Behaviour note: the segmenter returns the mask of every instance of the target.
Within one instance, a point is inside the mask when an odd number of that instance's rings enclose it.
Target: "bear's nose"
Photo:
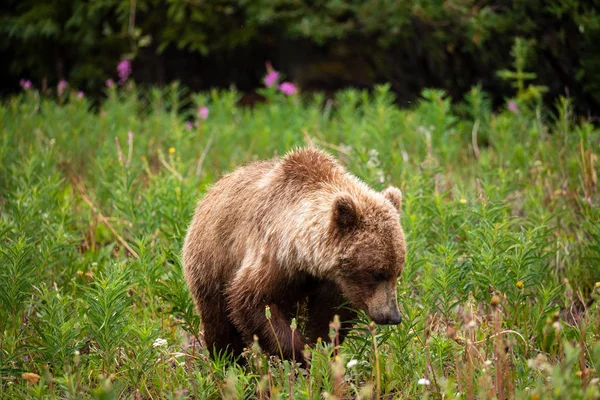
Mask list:
[[[391,325],[398,325],[401,321],[401,317],[399,313],[398,313],[394,315],[387,318],[386,324]]]

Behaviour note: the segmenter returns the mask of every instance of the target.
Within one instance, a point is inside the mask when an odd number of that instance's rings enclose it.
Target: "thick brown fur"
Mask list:
[[[199,203],[186,237],[183,252],[183,261],[186,279],[202,318],[205,341],[210,350],[222,351],[229,347],[237,356],[256,334],[263,349],[272,354],[279,354],[278,341],[285,358],[292,358],[293,347],[295,360],[302,361],[303,347],[327,336],[330,322],[337,313],[344,322],[354,317],[352,312],[340,306],[347,301],[354,309],[363,309],[376,323],[398,323],[400,318],[396,296],[396,281],[403,268],[406,250],[404,234],[399,221],[402,197],[398,189],[391,187],[380,193],[373,190],[348,172],[329,154],[312,148],[295,150],[280,159],[253,163],[228,174],[217,182]],[[293,346],[290,322],[300,303],[307,305],[305,333],[295,332]],[[266,318],[264,308],[270,306],[272,329]]]

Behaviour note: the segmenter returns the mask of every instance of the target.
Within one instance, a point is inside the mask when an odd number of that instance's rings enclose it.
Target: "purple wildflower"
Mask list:
[[[117,66],[117,70],[119,78],[119,83],[122,84],[127,80],[132,71],[131,62],[128,60],[124,59],[122,60],[121,60]]]
[[[287,82],[283,82],[279,87],[279,88],[285,95],[289,96],[293,95],[297,93],[297,89],[293,83]]]
[[[64,91],[68,86],[68,82],[64,80],[60,80],[57,86],[57,90],[58,96],[63,96],[61,95],[65,92]]]
[[[190,130],[194,127],[193,126],[192,122],[188,121],[187,121],[185,125],[185,129],[189,131]]]
[[[111,88],[114,86],[114,82],[111,78],[107,79],[105,83],[106,87]]]
[[[274,86],[279,78],[279,72],[273,70],[266,75],[264,79],[264,83],[266,87],[270,87]]]
[[[79,99],[83,99],[84,95],[83,91],[78,91],[77,94],[77,98]]]
[[[209,109],[206,107],[200,107],[198,111],[198,115],[200,119],[205,120],[208,118],[209,113]]]
[[[590,206],[592,206],[592,201],[591,197],[582,197],[582,199],[580,199],[584,202],[588,202],[586,203]]]
[[[266,87],[270,87],[275,86],[279,78],[279,72],[274,69],[269,61],[268,60],[265,64],[267,72],[267,74],[264,79],[264,83]]]
[[[31,80],[21,79],[19,83],[20,83],[21,88],[25,90],[29,90],[32,86]]]
[[[508,110],[509,110],[515,114],[519,113],[518,112],[518,108],[517,105],[514,101],[510,101],[508,104]]]

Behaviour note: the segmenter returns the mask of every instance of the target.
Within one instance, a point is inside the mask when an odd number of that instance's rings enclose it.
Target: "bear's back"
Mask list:
[[[339,190],[358,191],[357,185],[345,170],[335,159],[326,153],[313,148],[306,148],[293,151],[278,159],[254,162],[239,168],[224,176],[211,187],[198,205],[184,245],[184,264],[210,264],[208,271],[227,274],[238,265],[248,252],[248,246],[261,243],[269,237],[288,238],[292,236],[291,232],[307,223],[306,218],[327,221],[327,217],[317,218],[318,214],[328,213],[333,196]],[[286,246],[293,247],[290,242]]]
[[[314,185],[332,184],[340,180],[345,174],[345,170],[339,165],[335,159],[328,154],[313,148],[304,148],[288,153],[281,161],[281,172],[284,179],[304,185],[305,188],[309,188]]]

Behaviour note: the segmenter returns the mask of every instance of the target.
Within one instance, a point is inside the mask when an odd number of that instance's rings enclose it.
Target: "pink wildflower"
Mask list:
[[[266,87],[271,87],[276,84],[279,78],[279,72],[275,70],[272,66],[270,62],[266,62],[266,66],[267,74],[264,79],[264,83]]]
[[[279,87],[279,88],[285,95],[289,96],[293,95],[297,93],[297,89],[293,83],[287,82],[283,82]]]
[[[68,85],[67,81],[63,80],[60,80],[57,86],[57,90],[58,96],[63,96],[61,95],[65,92],[64,91],[68,86]]]
[[[117,70],[119,77],[119,83],[122,84],[127,80],[132,71],[131,64],[130,60],[122,59],[117,66]]]
[[[194,127],[193,126],[192,122],[188,121],[185,124],[185,129],[189,131],[190,130]]]
[[[20,83],[21,88],[25,90],[29,90],[32,86],[31,80],[21,79],[19,83]]]
[[[114,82],[111,78],[107,79],[105,83],[106,87],[111,88],[114,86]]]
[[[279,73],[277,71],[273,71],[266,75],[264,79],[264,83],[266,87],[271,87],[276,84],[277,81],[279,77]]]
[[[77,96],[78,99],[83,99],[84,95],[83,91],[78,91]]]
[[[508,110],[509,110],[515,114],[519,113],[518,112],[518,108],[517,105],[514,101],[510,101],[507,106]]]
[[[208,118],[209,113],[209,109],[206,107],[200,107],[199,110],[198,115],[200,119],[205,120]]]

